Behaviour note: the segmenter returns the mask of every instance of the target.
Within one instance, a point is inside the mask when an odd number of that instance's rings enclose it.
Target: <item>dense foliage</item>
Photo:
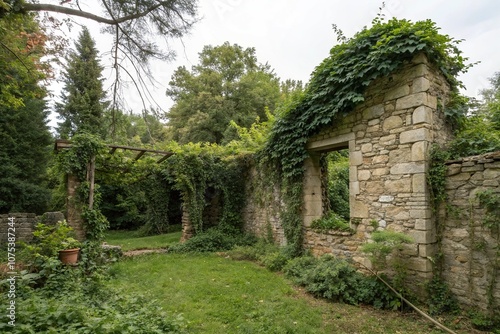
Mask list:
[[[263,121],[267,120],[266,107],[273,112],[280,97],[280,85],[279,80],[268,65],[258,64],[254,48],[243,48],[238,45],[232,45],[227,42],[219,46],[205,46],[199,56],[199,64],[192,67],[191,71],[183,67],[179,67],[174,73],[167,93],[174,101],[174,105],[166,115],[173,134],[173,139],[181,143],[195,142],[226,143],[235,138],[235,132],[230,123],[232,122],[244,128],[249,128],[256,119]]]
[[[41,30],[32,16],[24,16],[16,15],[0,20],[0,178],[0,213],[17,212],[30,212],[43,213],[48,203],[49,193],[45,186],[45,172],[50,156],[50,149],[51,137],[47,124],[48,111],[45,99],[47,91],[39,85],[49,73],[46,65],[41,60],[45,52],[45,44],[47,37]]]
[[[304,286],[307,291],[318,297],[325,298],[334,301],[357,305],[358,304],[368,304],[373,305],[378,308],[394,308],[400,305],[397,297],[381,282],[374,277],[369,276],[365,276],[359,272],[353,264],[345,260],[334,257],[330,255],[325,255],[319,258],[307,256],[300,257],[290,260],[284,269],[285,274],[296,284]]]
[[[398,69],[418,53],[424,53],[435,66],[440,69],[455,91],[461,84],[455,77],[469,68],[457,45],[459,41],[439,33],[435,23],[429,20],[413,23],[407,20],[392,19],[385,23],[377,17],[370,28],[365,28],[353,37],[332,48],[329,56],[314,71],[308,86],[302,98],[290,107],[289,111],[276,121],[265,149],[262,151],[264,157],[269,157],[282,172],[284,195],[287,209],[284,215],[284,225],[286,239],[299,250],[301,246],[301,222],[300,218],[303,168],[303,163],[307,156],[306,143],[308,139],[322,128],[335,122],[337,116],[352,111],[356,105],[364,101],[363,93],[368,85],[376,79],[385,76]]]

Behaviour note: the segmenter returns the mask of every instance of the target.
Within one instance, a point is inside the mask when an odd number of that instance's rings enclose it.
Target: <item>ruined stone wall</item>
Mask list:
[[[18,213],[0,214],[0,245],[6,244],[8,239],[8,233],[10,232],[15,235],[16,242],[21,241],[28,242],[32,240],[33,236],[33,232],[37,223],[42,222],[48,225],[53,225],[60,221],[64,220],[64,215],[60,212],[48,212],[41,216],[37,216],[33,213]],[[9,230],[10,227],[14,227],[15,230]],[[14,224],[9,224],[11,222]]]
[[[498,233],[484,226],[485,210],[480,205],[476,196],[479,192],[490,190],[500,195],[500,152],[466,158],[447,163],[447,171],[446,190],[448,198],[447,204],[448,208],[441,210],[438,223],[442,224],[442,232],[441,251],[443,255],[443,276],[454,294],[462,304],[485,310],[488,304],[488,296],[491,291],[497,306],[500,301],[500,278],[496,278],[496,283],[492,284],[492,279],[500,274],[498,254],[499,237]],[[497,266],[495,275],[495,265]]]
[[[244,229],[248,233],[267,238],[272,238],[276,244],[282,245],[286,244],[283,228],[281,224],[280,214],[284,206],[281,196],[279,187],[275,185],[267,184],[263,182],[265,171],[261,170],[257,166],[252,166],[248,174],[249,176],[246,183],[246,204],[243,209]]]
[[[451,129],[447,126],[440,105],[445,105],[449,89],[444,77],[430,65],[424,55],[420,55],[399,71],[370,85],[365,93],[365,102],[350,113],[340,117],[330,126],[309,141],[309,148],[313,153],[310,160],[314,161],[316,153],[327,152],[340,146],[349,147],[350,167],[350,205],[351,227],[356,230],[352,236],[338,235],[326,236],[327,243],[323,234],[308,230],[306,234],[305,245],[316,253],[338,253],[369,265],[364,255],[359,250],[359,246],[369,240],[376,224],[379,229],[388,229],[409,234],[415,241],[404,250],[408,258],[407,262],[415,280],[431,277],[432,265],[428,257],[433,255],[436,247],[436,233],[426,179],[430,147],[432,143],[445,144],[452,136]],[[307,197],[318,196],[317,184],[305,187],[305,226],[319,213],[316,202],[307,201]],[[314,183],[316,170],[306,174],[305,184]]]
[[[304,226],[304,246],[317,255],[329,253],[352,258],[356,261],[369,265],[365,255],[360,252],[359,247],[370,239],[376,221],[379,229],[388,229],[409,234],[415,242],[405,249],[411,276],[417,282],[432,275],[432,264],[428,257],[433,256],[436,249],[436,232],[426,180],[430,146],[434,143],[442,145],[450,140],[452,133],[444,118],[444,113],[439,107],[445,105],[450,88],[443,76],[429,63],[424,55],[419,55],[394,74],[375,81],[368,87],[364,95],[365,101],[348,114],[338,116],[331,125],[326,127],[308,142],[309,157],[305,162],[303,222]],[[318,233],[309,228],[311,223],[322,216],[323,210],[320,158],[322,153],[345,148],[349,149],[350,170],[349,175],[351,227],[355,230],[354,234],[334,232]],[[270,203],[265,203],[259,208],[251,201],[245,216],[248,230],[262,232],[270,223],[274,231],[281,231],[279,217],[271,208]]]

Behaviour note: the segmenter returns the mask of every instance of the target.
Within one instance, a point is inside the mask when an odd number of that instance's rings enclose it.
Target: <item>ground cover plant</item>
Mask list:
[[[181,314],[186,324],[186,331],[190,333],[391,333],[443,333],[413,313],[402,313],[380,310],[369,307],[354,306],[313,298],[301,288],[295,286],[282,275],[274,273],[256,263],[248,261],[234,261],[226,253],[220,254],[211,253],[171,254],[162,254],[144,255],[125,259],[113,265],[111,271],[113,277],[109,283],[127,293],[143,292],[152,298],[157,299],[165,311],[170,314]],[[473,332],[469,327],[461,324],[461,318],[453,318],[457,323],[456,333],[469,333]]]

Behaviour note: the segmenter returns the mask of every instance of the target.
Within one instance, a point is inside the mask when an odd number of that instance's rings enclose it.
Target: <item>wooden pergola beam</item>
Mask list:
[[[139,160],[145,153],[151,153],[163,155],[157,162],[158,163],[162,162],[175,153],[171,152],[151,149],[141,148],[134,147],[121,145],[108,144],[105,146],[110,147],[109,154],[113,154],[118,149],[128,150],[133,151],[139,152],[133,160]],[[55,145],[54,149],[56,152],[63,149],[68,149],[72,147],[71,141],[64,139],[58,139],[55,141]]]

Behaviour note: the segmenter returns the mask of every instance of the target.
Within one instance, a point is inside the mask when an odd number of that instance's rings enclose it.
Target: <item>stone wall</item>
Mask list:
[[[436,236],[426,179],[430,146],[434,143],[442,145],[452,137],[451,129],[444,122],[444,114],[438,107],[446,104],[449,88],[443,76],[430,65],[424,55],[419,55],[398,72],[376,81],[369,86],[364,95],[366,101],[350,113],[338,117],[332,126],[327,127],[309,141],[308,147],[312,155],[306,165],[304,223],[306,227],[321,215],[316,162],[319,153],[344,148],[349,148],[350,168],[349,175],[351,227],[356,231],[352,236],[338,235],[325,236],[333,240],[325,245],[324,235],[307,231],[304,243],[316,253],[338,253],[370,266],[365,256],[359,250],[359,246],[369,240],[375,224],[380,229],[388,229],[409,234],[415,242],[404,250],[414,279],[429,278],[432,273],[432,265],[429,257],[435,253]]]
[[[246,198],[246,204],[243,209],[244,229],[246,232],[263,237],[272,238],[276,244],[282,245],[286,244],[283,228],[281,224],[281,212],[284,207],[279,187],[263,182],[265,171],[259,169],[255,166],[251,166],[245,188]]]
[[[447,162],[447,171],[446,190],[448,198],[448,207],[440,211],[439,222],[442,227],[442,235],[441,250],[444,256],[443,276],[449,285],[452,291],[462,304],[485,310],[488,304],[488,292],[491,288],[497,307],[500,300],[500,278],[496,278],[496,283],[492,285],[492,278],[500,275],[498,253],[499,235],[483,225],[485,214],[484,208],[480,206],[476,194],[485,190],[491,190],[500,195],[500,152],[483,155]],[[496,274],[493,273],[496,259]]]
[[[33,213],[18,213],[0,214],[0,245],[6,244],[9,231],[15,233],[16,242],[21,241],[28,242],[32,240],[33,236],[32,232],[34,231],[37,223],[42,222],[48,225],[52,225],[64,219],[64,215],[60,212],[49,212],[41,216],[37,216]],[[9,225],[10,220],[14,222],[15,231],[9,230],[12,225]],[[8,218],[15,218],[11,220]]]
[[[440,107],[447,102],[449,87],[443,76],[429,63],[424,55],[419,55],[397,72],[375,81],[368,87],[364,95],[365,101],[348,114],[340,115],[308,142],[309,157],[305,162],[303,222],[304,226],[304,246],[317,255],[331,253],[351,258],[366,265],[370,265],[365,255],[360,252],[359,247],[370,240],[375,221],[380,229],[388,229],[409,234],[415,241],[405,251],[410,270],[410,276],[417,282],[432,276],[432,264],[429,259],[436,250],[436,231],[426,179],[430,147],[434,142],[442,146],[452,138],[451,130],[444,120],[444,114]],[[322,153],[345,148],[349,150],[350,169],[349,174],[351,228],[355,229],[353,234],[332,232],[318,233],[310,229],[311,223],[323,215],[323,206],[320,158]],[[256,210],[255,199],[246,210],[247,231],[264,231],[269,224],[274,232],[281,231],[279,215],[275,209],[279,204],[264,203],[262,211]],[[274,196],[278,202],[280,196]]]

